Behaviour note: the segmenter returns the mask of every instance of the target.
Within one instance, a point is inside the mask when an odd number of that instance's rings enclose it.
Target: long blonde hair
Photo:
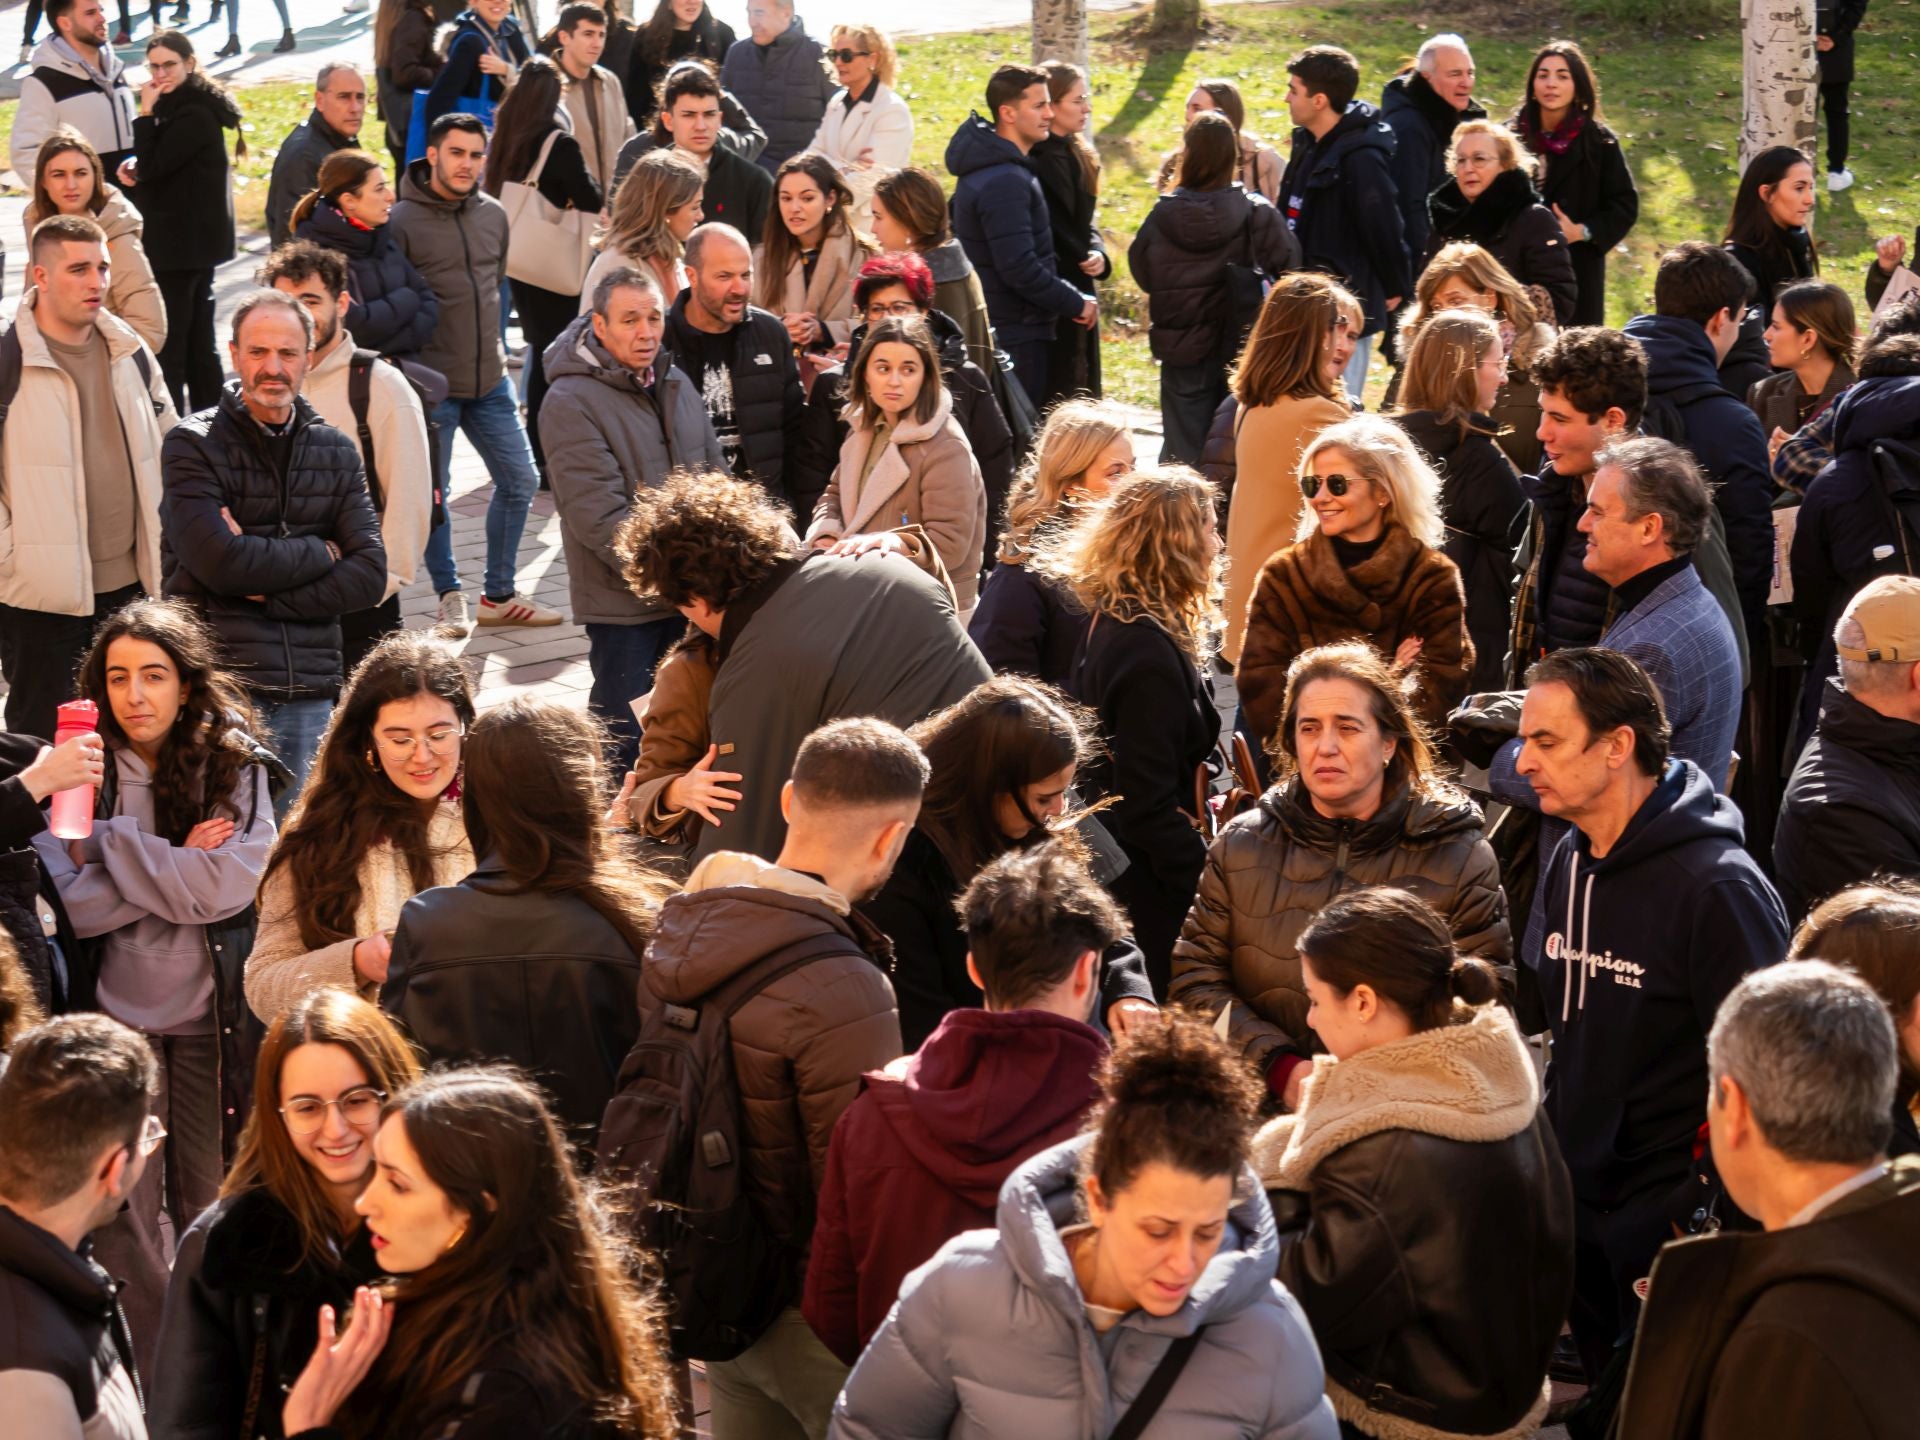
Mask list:
[[[1357,473],[1388,495],[1388,523],[1397,523],[1428,548],[1439,549],[1446,537],[1440,509],[1440,479],[1401,427],[1378,415],[1359,415],[1323,429],[1304,449],[1297,474],[1303,478],[1313,474],[1313,461],[1322,450],[1337,449],[1349,457]],[[1303,505],[1296,540],[1304,540],[1316,530],[1319,516],[1311,505]]]
[[[1068,400],[1050,410],[1032,454],[1014,484],[1008,498],[998,558],[1004,561],[1021,561],[1032,544],[1034,533],[1061,513],[1069,493],[1106,449],[1128,433],[1124,415],[1111,405],[1089,400]]]
[[[681,260],[683,244],[673,236],[667,220],[676,211],[700,197],[705,182],[694,164],[670,150],[653,150],[642,157],[617,187],[608,219],[595,234],[593,245],[602,252],[610,249],[633,259],[673,263]]]
[[[1216,496],[1213,487],[1189,466],[1169,465],[1142,470],[1119,482],[1106,498],[1089,506],[1077,524],[1032,559],[1029,567],[1063,582],[1086,609],[1124,623],[1145,619],[1160,625],[1198,667],[1207,664],[1220,621],[1220,546],[1208,536],[1215,531]]]
[[[1524,288],[1490,252],[1470,242],[1455,242],[1442,247],[1417,280],[1415,301],[1401,322],[1401,345],[1410,346],[1420,327],[1435,310],[1435,296],[1448,281],[1456,279],[1478,293],[1494,294],[1497,314],[1514,327],[1515,339],[1511,360],[1523,368],[1552,335]]]
[[[1455,426],[1463,439],[1478,408],[1477,368],[1501,342],[1498,324],[1491,315],[1479,310],[1450,309],[1437,313],[1421,326],[1407,352],[1396,413],[1433,412],[1439,424]]]

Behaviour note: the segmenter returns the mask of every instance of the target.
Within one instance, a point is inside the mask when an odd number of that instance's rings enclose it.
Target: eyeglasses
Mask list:
[[[142,1134],[135,1143],[139,1155],[144,1158],[152,1154],[169,1133],[157,1115],[150,1113],[146,1118]]]
[[[452,753],[465,734],[461,727],[445,727],[428,732],[424,738],[428,753],[436,757],[444,758]],[[397,737],[376,736],[375,743],[386,754],[399,761],[404,761],[412,757],[418,745],[420,736],[406,735]]]
[[[1323,478],[1311,475],[1300,478],[1300,487],[1304,496],[1310,500],[1317,496],[1323,484],[1329,493],[1336,498],[1345,496],[1351,487],[1363,483],[1365,477],[1349,477],[1337,473]]]
[[[877,322],[886,318],[903,317],[911,317],[919,314],[919,308],[913,301],[901,301],[889,303],[875,303],[868,306],[865,312],[868,322]]]
[[[829,49],[825,53],[828,58],[843,64],[851,64],[855,58],[869,58],[872,52],[858,51],[850,49],[841,49],[835,50]]]
[[[368,1087],[352,1090],[333,1100],[323,1101],[313,1097],[300,1097],[278,1110],[291,1132],[302,1135],[314,1133],[324,1126],[328,1109],[337,1107],[343,1120],[350,1126],[363,1129],[370,1127],[378,1120],[381,1108],[388,1097],[387,1092]]]

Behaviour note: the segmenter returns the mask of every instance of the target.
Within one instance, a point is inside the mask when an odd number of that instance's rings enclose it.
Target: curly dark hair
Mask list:
[[[356,667],[343,692],[315,758],[311,775],[273,850],[262,884],[284,865],[292,882],[302,943],[311,950],[352,937],[361,897],[360,864],[374,845],[385,839],[406,859],[415,892],[435,885],[429,835],[429,812],[367,761],[382,706],[429,694],[449,702],[462,726],[472,726],[476,714],[470,675],[456,653],[424,631],[402,630],[385,637]]]
[[[243,770],[255,762],[255,741],[260,725],[243,684],[220,666],[217,641],[197,613],[179,601],[144,599],[121,608],[102,624],[80,671],[80,692],[100,706],[99,731],[109,747],[121,751],[132,745],[112,710],[108,685],[109,650],[123,638],[149,643],[166,653],[182,685],[181,707],[153,769],[155,833],[177,846],[218,807],[225,807],[237,821],[242,819],[236,788]]]
[[[793,542],[786,513],[759,485],[718,472],[680,471],[669,476],[660,486],[641,489],[616,537],[615,548],[625,579],[637,596],[657,596],[663,603],[677,607],[699,600],[720,611],[772,573],[777,563],[791,552]]]
[[[1594,422],[1611,407],[1621,408],[1629,431],[1639,424],[1647,399],[1647,359],[1638,341],[1619,331],[1603,327],[1576,327],[1563,330],[1530,364],[1529,376],[1541,392],[1556,391]]]

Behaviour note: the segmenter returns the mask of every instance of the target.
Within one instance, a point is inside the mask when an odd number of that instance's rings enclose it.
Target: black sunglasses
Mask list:
[[[844,64],[849,64],[856,58],[869,58],[872,52],[857,51],[850,49],[829,50],[824,52],[828,58]]]
[[[1304,496],[1310,500],[1316,497],[1323,483],[1330,494],[1335,497],[1344,497],[1352,486],[1362,483],[1365,477],[1350,478],[1338,473],[1324,478],[1310,475],[1301,478],[1300,487]]]

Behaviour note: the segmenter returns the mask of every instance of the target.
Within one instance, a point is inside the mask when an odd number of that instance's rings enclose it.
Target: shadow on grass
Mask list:
[[[1099,131],[1096,139],[1102,141],[1123,141],[1149,119],[1161,104],[1166,89],[1180,74],[1199,37],[1189,36],[1159,39],[1143,35],[1142,42],[1152,47],[1150,55],[1125,102]]]

